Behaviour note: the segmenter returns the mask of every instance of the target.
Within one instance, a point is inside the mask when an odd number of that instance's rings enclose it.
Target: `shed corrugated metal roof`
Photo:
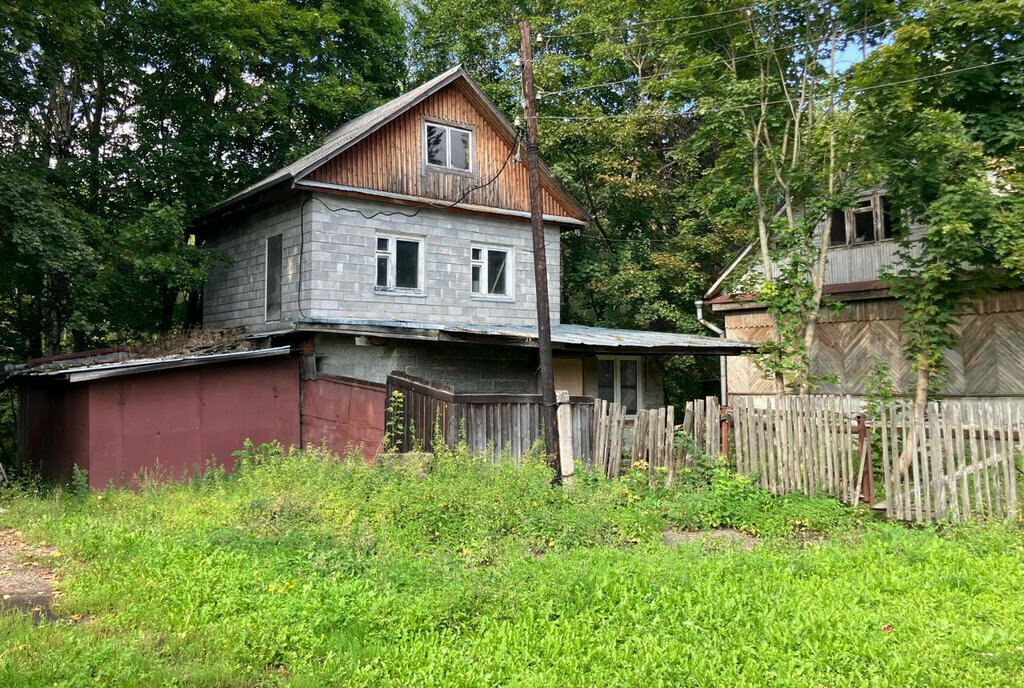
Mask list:
[[[758,343],[698,335],[604,328],[570,324],[554,324],[552,328],[552,343],[563,348],[576,348],[600,350],[626,350],[639,352],[688,354],[737,355],[756,350]],[[476,337],[521,340],[516,344],[530,346],[537,344],[537,328],[533,326],[507,325],[484,325],[468,323],[438,323],[364,319],[309,319],[295,322],[297,329],[314,329],[401,338],[458,340],[473,341]]]
[[[143,373],[175,368],[181,368],[240,360],[263,358],[288,354],[291,350],[289,345],[269,348],[225,353],[137,358],[112,362],[105,360],[97,362],[69,366],[66,362],[45,364],[21,369],[12,373],[11,377],[40,377],[65,380],[74,383],[103,378]]]

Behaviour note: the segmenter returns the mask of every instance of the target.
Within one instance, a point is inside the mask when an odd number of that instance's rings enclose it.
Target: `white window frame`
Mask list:
[[[470,289],[472,297],[477,299],[500,300],[514,300],[515,290],[515,253],[513,247],[505,245],[498,245],[477,243],[471,245],[470,254]],[[505,293],[489,293],[486,289],[490,282],[490,277],[488,269],[487,251],[500,251],[506,253],[505,274]],[[472,269],[478,265],[481,269],[481,291],[473,291],[472,280]],[[477,260],[473,258],[473,253],[477,250],[481,251],[481,259]]]
[[[637,365],[637,411],[643,409],[643,357],[639,356],[626,355],[622,356],[602,355],[597,357],[598,361],[614,361],[614,403],[618,404],[622,404],[621,383],[621,371],[620,362],[624,360],[635,361]],[[626,418],[635,418],[636,413],[631,414],[627,412]]]
[[[458,174],[469,175],[475,174],[475,159],[476,133],[475,128],[433,119],[424,119],[422,123],[421,137],[423,154],[423,162],[426,168]],[[443,128],[449,131],[447,135],[446,161],[444,165],[431,162],[429,158],[429,152],[427,142],[427,131],[430,126]],[[469,134],[469,146],[467,154],[468,169],[463,169],[451,166],[451,151],[452,131]]]
[[[373,267],[372,274],[374,292],[384,294],[422,294],[425,277],[425,257],[426,243],[424,237],[397,233],[376,233],[374,237]],[[396,264],[397,240],[418,243],[417,287],[402,287],[396,286]],[[383,286],[377,284],[378,270],[378,258],[383,255],[387,256],[388,261],[387,274],[387,284]],[[378,248],[379,239],[388,239],[388,249],[384,252]]]

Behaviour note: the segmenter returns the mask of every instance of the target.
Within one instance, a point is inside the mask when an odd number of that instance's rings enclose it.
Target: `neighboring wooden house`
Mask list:
[[[915,381],[911,367],[902,352],[902,310],[880,279],[880,269],[897,261],[897,242],[892,239],[892,225],[885,193],[877,190],[862,196],[856,207],[833,217],[826,274],[825,299],[844,304],[838,313],[823,307],[811,352],[812,372],[837,376],[838,384],[824,384],[820,392],[863,395],[868,374],[878,359],[890,367],[891,378],[899,392],[912,394]],[[946,397],[1024,396],[1024,291],[1001,291],[964,308],[957,326],[961,344],[946,353],[948,375],[936,385],[936,392]],[[756,246],[750,246],[722,273],[704,297],[713,312],[723,314],[728,338],[763,342],[771,337],[772,319],[763,307],[748,295],[729,291],[741,275],[757,271]],[[751,358],[729,358],[727,365],[728,393],[750,395],[773,393],[773,382],[763,377]],[[919,228],[911,230],[911,239],[921,235]]]
[[[468,392],[536,392],[538,388],[534,276],[525,150],[512,126],[461,67],[456,67],[330,133],[321,147],[225,201],[200,219],[196,228],[205,245],[228,259],[210,275],[204,299],[205,328],[244,327],[248,333],[268,332],[276,338],[299,333],[312,336],[317,372],[379,383],[396,370]],[[557,387],[622,402],[632,410],[664,404],[661,358],[664,354],[738,353],[742,346],[707,337],[590,328],[560,323],[560,233],[586,227],[588,214],[545,167],[541,172]]]

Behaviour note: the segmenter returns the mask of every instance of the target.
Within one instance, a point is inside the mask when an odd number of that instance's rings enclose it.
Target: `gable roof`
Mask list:
[[[515,129],[471,77],[462,65],[457,65],[398,97],[346,123],[329,133],[321,146],[257,182],[236,193],[204,213],[204,216],[225,210],[242,201],[279,185],[292,185],[321,165],[363,140],[435,93],[458,82],[464,85],[475,104],[509,145],[519,145]],[[568,207],[577,212],[580,225],[590,218],[587,212],[541,162],[542,185]]]

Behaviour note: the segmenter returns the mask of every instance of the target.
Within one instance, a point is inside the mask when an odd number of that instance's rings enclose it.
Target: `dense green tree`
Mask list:
[[[404,22],[390,0],[357,0],[350,2],[283,0],[21,0],[0,5],[0,147],[6,179],[0,199],[0,260],[13,267],[0,277],[3,288],[0,310],[12,325],[0,338],[22,356],[102,343],[145,338],[181,322],[183,295],[196,294],[203,280],[204,256],[187,235],[190,219],[231,192],[317,144],[325,132],[398,92],[403,74]]]
[[[966,4],[923,0],[903,14],[900,28],[889,41],[855,69],[850,88],[857,94],[857,115],[862,124],[869,162],[889,188],[897,222],[903,233],[902,261],[886,278],[904,308],[905,349],[917,372],[916,397],[920,404],[928,399],[934,373],[943,373],[944,351],[956,344],[956,314],[971,300],[1002,286],[1017,286],[1024,275],[1024,111],[1020,106],[1024,92],[1024,36],[1021,25],[1021,3],[1014,0],[985,0]],[[909,241],[910,228],[919,226],[921,236]]]

